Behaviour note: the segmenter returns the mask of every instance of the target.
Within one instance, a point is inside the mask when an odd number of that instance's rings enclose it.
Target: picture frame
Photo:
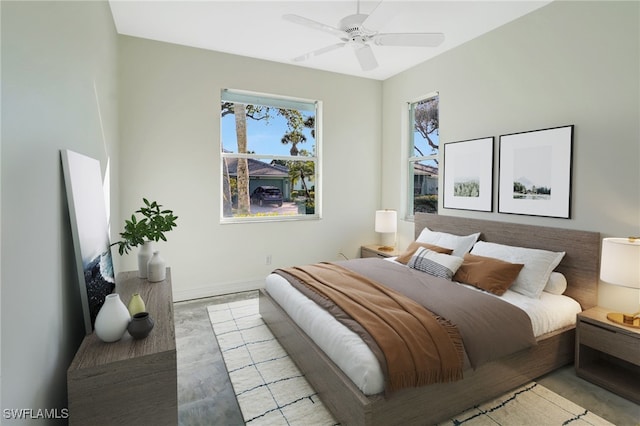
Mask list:
[[[76,268],[78,277],[86,335],[93,331],[97,314],[102,306],[107,295],[112,293],[115,288],[115,280],[111,253],[107,214],[99,160],[68,150],[61,150],[61,155],[74,249]]]
[[[503,213],[562,218],[568,219],[571,215],[572,163],[573,125],[502,135],[499,140],[499,171],[498,212]]]
[[[494,136],[463,141],[451,142],[444,144],[444,193],[443,204],[445,208],[493,212],[493,190]]]

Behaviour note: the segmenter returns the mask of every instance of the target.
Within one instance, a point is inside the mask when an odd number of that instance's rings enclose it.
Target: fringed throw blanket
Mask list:
[[[387,375],[387,392],[409,387],[415,387],[434,383],[458,380],[462,378],[464,351],[461,337],[456,327],[445,319],[437,316],[409,298],[364,276],[336,264],[322,263],[318,264],[281,269],[274,271],[289,279],[293,277],[296,281],[312,291],[328,299],[361,325],[372,338],[385,356]]]

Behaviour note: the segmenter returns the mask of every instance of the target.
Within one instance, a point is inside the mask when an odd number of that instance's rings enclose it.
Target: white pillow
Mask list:
[[[435,245],[453,250],[452,255],[454,256],[463,257],[465,253],[469,252],[481,234],[477,233],[465,236],[459,236],[447,233],[431,231],[426,226],[421,232],[416,241]]]
[[[454,275],[463,262],[463,258],[436,252],[420,246],[407,264],[411,268],[416,269],[434,276],[451,280]]]
[[[567,281],[565,276],[561,273],[555,271],[551,273],[543,291],[556,295],[562,295],[566,291],[567,285]]]
[[[532,298],[539,298],[549,279],[550,274],[560,262],[564,256],[566,252],[553,252],[544,250],[518,247],[480,241],[475,244],[471,252],[477,255],[496,258],[513,263],[520,263],[525,265],[510,288],[511,290]]]

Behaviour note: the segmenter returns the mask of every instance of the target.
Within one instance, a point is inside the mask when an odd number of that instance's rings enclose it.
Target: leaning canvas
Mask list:
[[[107,216],[99,161],[81,154],[67,150],[62,150],[61,154],[74,247],[83,310],[86,334],[92,333],[97,314],[108,294],[112,293],[115,287],[115,282],[110,247]]]

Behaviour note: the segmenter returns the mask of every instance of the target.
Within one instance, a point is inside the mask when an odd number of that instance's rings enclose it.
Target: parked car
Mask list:
[[[273,203],[279,205],[277,206],[282,206],[283,202],[283,198],[281,190],[277,187],[273,186],[260,186],[255,188],[250,197],[252,203],[256,203],[261,206],[265,204]]]

